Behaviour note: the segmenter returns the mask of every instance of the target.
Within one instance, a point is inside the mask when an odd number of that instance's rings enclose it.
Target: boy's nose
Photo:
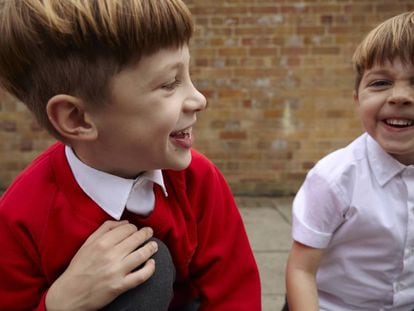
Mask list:
[[[414,88],[411,86],[395,86],[391,95],[388,100],[389,104],[406,105],[412,105],[414,102]]]
[[[185,109],[189,111],[201,111],[205,109],[207,105],[207,101],[205,96],[197,89],[196,89],[194,85],[192,85],[192,88],[191,93],[185,101]]]

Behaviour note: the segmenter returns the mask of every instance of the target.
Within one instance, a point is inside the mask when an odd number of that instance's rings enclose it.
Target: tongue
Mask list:
[[[183,148],[192,148],[193,138],[191,134],[184,134],[183,133],[179,134],[170,136],[172,143]]]

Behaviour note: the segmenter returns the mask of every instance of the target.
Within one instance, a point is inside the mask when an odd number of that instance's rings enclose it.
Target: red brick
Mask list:
[[[196,25],[194,37],[190,42],[192,79],[194,83],[207,98],[209,103],[208,109],[199,115],[195,130],[197,137],[195,147],[207,155],[222,170],[234,193],[276,195],[296,192],[307,172],[320,157],[348,143],[363,131],[352,98],[354,74],[351,65],[351,59],[354,49],[366,33],[383,20],[401,12],[414,10],[413,0],[390,1],[386,0],[333,0],[329,1],[313,0],[229,0],[221,1],[185,0],[194,15]],[[6,187],[22,168],[42,150],[55,140],[40,128],[22,104],[0,90],[0,187]]]
[[[247,138],[247,135],[245,131],[224,131],[220,133],[220,139],[224,139],[239,140],[243,140]]]

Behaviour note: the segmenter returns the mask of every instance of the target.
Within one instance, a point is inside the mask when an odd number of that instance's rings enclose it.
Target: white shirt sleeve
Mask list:
[[[295,197],[293,204],[292,227],[292,235],[294,240],[308,246],[316,248],[326,248],[328,245],[334,232],[345,220],[344,210],[346,210],[339,188],[324,175],[323,171],[318,170],[317,166],[309,172],[304,183]]]

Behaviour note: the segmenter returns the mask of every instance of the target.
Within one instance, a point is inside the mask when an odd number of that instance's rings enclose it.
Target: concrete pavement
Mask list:
[[[294,197],[236,197],[236,201],[240,209],[254,253],[260,271],[262,287],[262,303],[263,307],[262,311],[280,311],[284,303],[285,291],[285,287],[284,274],[287,258],[291,243],[291,204]]]

